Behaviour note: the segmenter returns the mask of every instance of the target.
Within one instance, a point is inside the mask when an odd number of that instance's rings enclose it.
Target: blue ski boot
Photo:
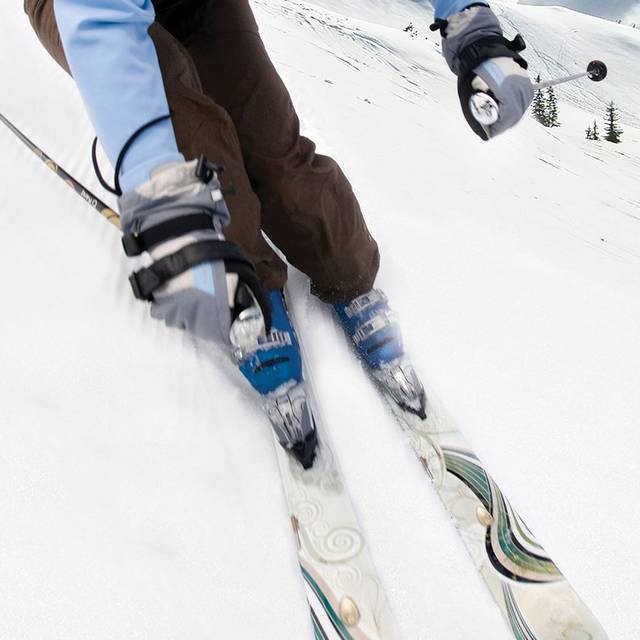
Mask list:
[[[387,297],[382,291],[375,289],[368,293],[360,296],[347,303],[333,305],[340,321],[353,346],[373,379],[398,406],[424,419],[426,415],[426,399],[424,389],[405,353],[399,325],[388,305]]]
[[[315,424],[308,400],[302,372],[302,362],[297,337],[289,317],[281,290],[274,290],[268,293],[272,307],[272,329],[266,337],[259,338],[257,346],[248,352],[236,352],[235,357],[241,372],[251,385],[261,396],[265,410],[271,422],[280,444],[293,455],[306,469],[311,467],[315,457],[317,442]]]

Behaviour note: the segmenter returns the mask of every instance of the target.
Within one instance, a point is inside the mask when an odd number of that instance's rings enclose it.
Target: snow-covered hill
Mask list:
[[[579,69],[595,56],[610,63],[610,79],[599,87],[586,81],[559,89],[562,128],[548,131],[529,119],[508,135],[484,145],[467,130],[460,113],[454,83],[431,32],[429,4],[399,0],[255,0],[254,5],[268,49],[291,90],[307,134],[340,160],[357,192],[384,257],[380,279],[402,319],[407,341],[437,411],[463,431],[614,640],[636,640],[640,554],[633,540],[640,527],[640,436],[637,425],[640,408],[640,87],[640,32],[564,9],[495,3],[506,24],[527,37],[532,70],[548,77]],[[151,321],[125,285],[130,266],[122,255],[117,234],[0,127],[0,270],[3,274],[0,355],[0,457],[0,638],[13,640],[106,638],[272,639],[311,637],[268,427],[229,363]],[[509,634],[402,436],[379,402],[325,310],[306,295],[304,278],[294,273],[292,289],[318,396],[377,564],[405,636],[411,640],[508,640]],[[68,170],[99,192],[87,158],[92,132],[71,80],[58,70],[40,48],[17,4],[0,6],[3,36],[0,42],[0,109]],[[622,146],[584,141],[584,129],[612,97],[621,107],[625,132]],[[416,38],[402,31],[411,20],[420,33]]]
[[[519,4],[528,5],[551,6],[562,6],[577,11],[599,17],[605,18],[616,21],[620,20],[629,21],[637,19],[640,14],[640,3],[636,0],[608,0],[604,2],[601,0],[518,0]]]
[[[525,35],[528,47],[526,54],[533,75],[541,75],[542,79],[551,79],[584,71],[588,62],[593,59],[605,60],[610,72],[607,81],[603,83],[583,82],[563,85],[557,89],[562,99],[601,120],[606,106],[612,99],[619,104],[623,121],[640,129],[640,101],[637,75],[640,56],[640,31],[624,25],[620,25],[558,7],[535,7],[515,6],[510,3],[495,3],[510,35],[520,32]],[[582,128],[586,129],[587,117]]]

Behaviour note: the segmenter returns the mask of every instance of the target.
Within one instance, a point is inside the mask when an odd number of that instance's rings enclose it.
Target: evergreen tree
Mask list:
[[[548,124],[545,126],[552,127],[560,127],[558,105],[556,94],[552,86],[547,88],[547,118]]]
[[[600,137],[597,122],[594,120],[593,128],[592,133],[592,139],[596,141],[600,140]]]
[[[594,139],[593,134],[593,132],[590,125],[589,126],[586,130],[586,139],[588,140],[592,140]]]
[[[548,123],[547,108],[542,90],[537,90],[535,93],[532,105],[532,115],[534,119],[545,126],[549,126]],[[536,83],[540,83],[540,75],[538,75],[536,79]]]
[[[605,126],[606,140],[613,143],[620,143],[621,141],[620,137],[623,132],[617,123],[619,120],[619,112],[613,100],[610,103],[607,107],[605,121]]]

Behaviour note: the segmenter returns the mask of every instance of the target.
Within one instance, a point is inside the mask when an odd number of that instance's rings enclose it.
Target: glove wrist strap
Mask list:
[[[463,77],[470,73],[481,64],[489,59],[503,57],[511,58],[525,70],[528,68],[528,63],[519,55],[526,47],[525,41],[519,33],[511,42],[502,36],[488,36],[477,40],[460,51],[457,56],[458,76]]]
[[[214,228],[212,215],[207,213],[198,213],[174,218],[137,233],[131,233],[123,235],[122,244],[125,254],[129,257],[137,256],[146,251],[150,251],[153,247],[166,241],[194,231],[213,230]]]
[[[242,253],[238,247],[232,243],[220,240],[197,242],[186,246],[178,251],[156,261],[148,267],[139,270],[131,274],[129,280],[135,297],[140,300],[153,301],[153,293],[159,288],[175,277],[202,263],[223,260],[243,265],[248,271],[254,272],[253,265]]]

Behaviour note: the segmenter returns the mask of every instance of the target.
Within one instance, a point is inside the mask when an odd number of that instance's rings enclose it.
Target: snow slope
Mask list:
[[[557,6],[563,6],[572,10],[616,21],[621,19],[627,22],[639,15],[640,9],[640,3],[636,0],[607,0],[605,3],[600,0],[518,0],[519,4],[528,5]]]
[[[453,80],[427,27],[432,14],[419,3],[388,0],[257,0],[254,5],[267,45],[302,115],[305,132],[341,162],[355,187],[384,257],[379,281],[392,298],[436,410],[461,429],[613,639],[636,640],[640,584],[640,553],[634,542],[640,527],[640,435],[640,296],[640,141],[638,72],[640,32],[562,9],[496,4],[504,20],[530,39],[532,66],[553,75],[585,64],[598,42],[613,71],[606,86],[579,84],[560,90],[562,128],[548,131],[529,119],[509,135],[486,145],[472,137],[461,119]],[[246,401],[240,378],[218,353],[196,348],[190,340],[149,320],[145,308],[132,300],[125,281],[131,265],[121,254],[117,234],[0,127],[0,267],[4,283],[0,324],[0,457],[0,639],[191,638],[278,639],[311,637],[268,428],[256,405]],[[306,296],[304,278],[294,273],[292,288],[319,399],[377,563],[405,636],[412,640],[506,640],[509,635],[411,452],[350,355],[327,312]],[[0,109],[71,172],[98,192],[88,159],[91,130],[72,83],[42,52],[17,6],[1,5]],[[624,112],[624,145],[586,142],[583,129],[611,96]],[[414,39],[402,30],[412,20],[421,34]]]

